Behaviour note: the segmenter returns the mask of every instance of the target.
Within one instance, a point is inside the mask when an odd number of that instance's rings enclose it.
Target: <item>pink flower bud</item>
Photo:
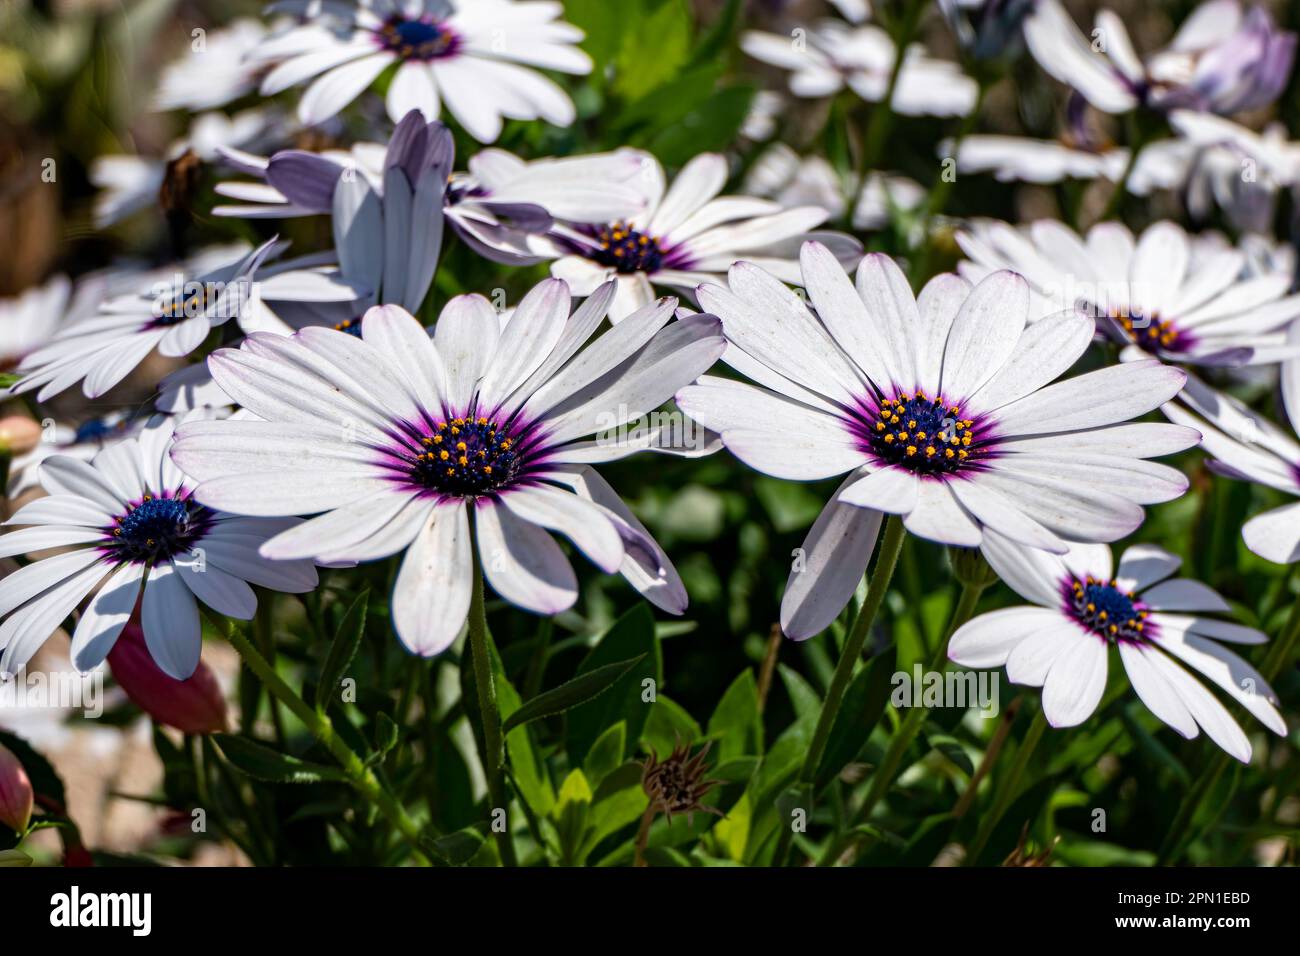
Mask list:
[[[223,731],[226,727],[226,703],[215,675],[202,660],[189,680],[178,681],[163,672],[155,663],[146,645],[143,632],[133,619],[125,628],[108,656],[108,661],[114,677],[132,701],[159,723],[189,734],[205,734]]]
[[[24,454],[34,449],[41,439],[42,431],[40,424],[29,417],[17,415],[0,418],[0,450],[14,454]]]
[[[34,799],[34,791],[29,777],[16,756],[2,744],[0,744],[0,822],[20,833],[26,830],[32,814]]]

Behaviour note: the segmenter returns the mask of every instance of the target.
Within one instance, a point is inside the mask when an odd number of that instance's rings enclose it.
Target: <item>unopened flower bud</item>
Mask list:
[[[0,451],[12,454],[24,454],[35,448],[41,439],[42,431],[40,424],[29,417],[17,415],[0,418]]]
[[[948,547],[949,558],[954,575],[962,585],[983,588],[988,587],[999,579],[978,548]]]
[[[190,679],[179,681],[164,673],[155,663],[146,645],[143,633],[138,623],[129,622],[107,657],[113,676],[132,701],[160,724],[172,727],[188,734],[205,734],[226,730],[226,703],[215,675],[202,660]]]
[[[34,792],[30,779],[16,755],[0,743],[0,822],[17,832],[21,833],[25,831],[30,821],[34,802]]]

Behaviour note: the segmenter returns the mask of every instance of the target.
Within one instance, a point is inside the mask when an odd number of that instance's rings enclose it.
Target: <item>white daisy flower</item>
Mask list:
[[[644,170],[651,168],[653,161],[645,152],[624,148],[610,153],[525,161],[503,150],[487,148],[469,159],[469,170],[444,177],[446,187],[441,209],[448,223],[471,248],[488,259],[513,266],[543,262],[551,246],[543,241],[538,249],[534,237],[546,234],[559,219],[576,228],[633,216],[643,211],[649,201],[639,184]],[[450,167],[455,152],[449,131],[441,123],[425,123],[417,111],[403,118],[389,144],[359,143],[348,152],[311,153],[289,149],[266,159],[228,150],[223,155],[239,169],[264,181],[259,183],[231,182],[219,184],[215,191],[242,203],[215,207],[214,215],[259,218],[283,218],[332,212],[335,185],[350,170],[363,176],[376,194],[383,195],[386,168],[412,165],[398,154],[412,154],[412,144],[426,136],[425,150],[438,149],[437,165]]]
[[[151,281],[146,290],[106,300],[97,314],[66,327],[47,344],[28,355],[17,368],[21,379],[11,387],[14,395],[37,390],[37,401],[44,401],[81,381],[84,395],[97,399],[124,379],[156,349],[165,357],[183,357],[202,345],[213,328],[232,320],[241,324],[262,314],[260,282],[254,277],[260,265],[278,249],[274,239],[230,262],[228,250],[220,250],[221,264],[216,266],[214,254],[201,255],[166,278]],[[292,294],[313,301],[355,298],[357,290],[324,271]],[[291,295],[286,289],[275,294]]]
[[[1040,220],[1021,228],[995,221],[971,223],[957,235],[957,242],[970,260],[959,264],[960,274],[974,282],[1002,268],[1019,272],[1028,280],[1033,294],[1031,320],[1070,308],[1082,308],[1096,318],[1101,329],[1126,346],[1124,358],[1152,355],[1171,362],[1226,366],[1269,364],[1295,352],[1286,344],[1284,327],[1300,314],[1300,295],[1288,295],[1292,275],[1281,272],[1251,276],[1244,272],[1246,256],[1216,235],[1190,236],[1176,224],[1164,220],[1149,226],[1137,239],[1122,223],[1104,222],[1091,227],[1084,239],[1057,220]]]
[[[152,107],[159,112],[180,109],[198,112],[220,108],[253,92],[258,87],[261,71],[258,66],[244,58],[266,37],[267,28],[258,21],[239,17],[223,28],[203,31],[202,36],[193,36],[185,55],[167,66],[160,73]]]
[[[192,498],[192,486],[167,455],[174,421],[158,415],[139,436],[106,447],[89,463],[65,456],[48,457],[40,466],[40,481],[49,495],[25,505],[5,524],[25,527],[0,537],[0,557],[54,549],[72,549],[36,561],[0,580],[0,672],[16,673],[97,585],[103,584],[82,612],[72,636],[72,663],[82,672],[102,663],[138,603],[147,645],[158,666],[177,680],[187,679],[196,668],[202,647],[197,599],[223,615],[249,620],[255,612],[256,598],[250,584],[296,593],[313,590],[318,574],[310,561],[271,562],[258,554],[259,543],[297,524],[295,520],[237,517],[206,508]]]
[[[786,281],[799,282],[797,247],[804,239],[819,238],[828,244],[848,268],[861,256],[861,243],[844,233],[809,233],[828,219],[827,209],[812,204],[786,209],[773,200],[742,196],[719,196],[728,176],[727,160],[719,154],[704,153],[689,161],[668,189],[664,170],[657,160],[647,157],[640,183],[647,201],[644,213],[597,226],[575,227],[557,224],[549,236],[552,275],[567,281],[577,296],[586,295],[611,278],[616,280],[618,290],[610,317],[615,322],[654,300],[656,284],[691,293],[700,284],[721,276],[738,258],[752,259]]]
[[[438,119],[442,101],[464,129],[479,142],[493,142],[500,134],[504,118],[527,120],[541,118],[560,127],[570,126],[575,118],[574,104],[558,85],[529,66],[581,75],[592,71],[591,59],[575,45],[585,37],[582,31],[561,20],[562,4],[537,0],[361,0],[324,4],[302,0],[278,5],[276,9],[300,12],[306,22],[268,37],[251,55],[253,62],[276,63],[262,82],[261,95],[269,96],[311,79],[298,104],[298,116],[305,125],[316,125],[336,115],[364,91],[391,65],[399,64],[386,95],[387,113],[395,124],[411,110],[419,110],[427,120]]]
[[[1107,8],[1098,12],[1091,36],[1085,38],[1058,0],[1040,0],[1023,24],[1026,43],[1042,70],[1073,88],[1099,111],[1124,114],[1140,106],[1162,110],[1183,107],[1227,115],[1268,105],[1282,92],[1289,76],[1295,53],[1296,34],[1278,30],[1270,14],[1260,5],[1244,12],[1237,0],[1210,0],[1200,6],[1182,25],[1166,48],[1144,58],[1139,57],[1121,17]]]
[[[1257,483],[1300,497],[1300,443],[1295,436],[1295,423],[1300,420],[1300,360],[1292,359],[1281,365],[1282,396],[1291,430],[1277,426],[1236,399],[1211,388],[1192,377],[1177,401],[1166,404],[1162,410],[1171,421],[1196,427],[1202,434],[1201,446],[1212,459],[1210,465],[1213,471],[1228,477]],[[1279,507],[1247,520],[1242,529],[1242,538],[1251,551],[1270,561],[1286,565],[1300,560],[1300,502]],[[1300,346],[1300,325],[1290,327],[1290,342]]]
[[[416,654],[436,655],[455,639],[466,621],[472,583],[471,520],[486,581],[507,601],[542,615],[570,608],[578,596],[574,571],[549,532],[564,534],[603,571],[622,574],[655,605],[676,614],[685,609],[686,591],[666,555],[589,464],[628,456],[646,445],[583,440],[657,409],[674,391],[712,365],[725,346],[717,318],[697,315],[669,324],[676,301],[655,302],[582,348],[604,317],[614,290],[607,284],[572,313],[566,284],[548,279],[523,298],[505,325],[481,295],[459,296],[445,306],[432,336],[398,306],[376,307],[364,317],[361,338],[313,327],[287,337],[255,334],[237,350],[221,350],[208,359],[213,375],[226,393],[264,421],[197,422],[184,425],[173,451],[174,462],[201,482],[196,498],[212,507],[260,516],[318,515],[261,547],[264,557],[366,561],[405,551],[391,603],[397,636]]]
[[[1132,170],[1128,171],[1129,149],[1112,146],[1092,147],[1088,145],[999,135],[972,135],[962,139],[953,157],[951,140],[940,144],[939,157],[955,159],[958,173],[992,173],[1001,182],[1056,183],[1067,179],[1120,181],[1128,170],[1126,190],[1133,195],[1144,196],[1161,189],[1180,189],[1187,182],[1199,150],[1193,145],[1177,138],[1148,143],[1140,152]]]
[[[811,26],[795,28],[789,36],[749,30],[741,35],[741,48],[753,58],[793,72],[788,87],[796,97],[818,98],[832,95],[847,87],[866,102],[881,102],[888,91],[896,56],[895,44],[886,31],[874,25],[853,27],[835,20],[822,20]],[[965,116],[975,105],[978,86],[956,63],[930,58],[918,44],[908,49],[895,87],[891,104],[893,111],[905,115]]]
[[[1104,545],[1075,545],[1059,556],[1019,545],[995,534],[987,537],[981,550],[1002,579],[1035,607],[1014,607],[983,614],[959,628],[950,641],[949,658],[972,669],[1004,667],[1011,682],[1041,688],[1043,714],[1054,728],[1082,724],[1096,709],[1107,683],[1109,649],[1115,646],[1134,691],[1155,716],[1190,740],[1202,730],[1220,747],[1245,764],[1253,752],[1249,740],[1219,700],[1194,675],[1203,675],[1278,735],[1286,736],[1286,724],[1276,709],[1277,697],[1259,671],[1218,641],[1257,645],[1268,640],[1262,632],[1207,615],[1231,613],[1231,608],[1219,594],[1201,582],[1185,578],[1171,579],[1182,559],[1154,545],[1138,544],[1127,549],[1113,572],[1111,549]]]
[[[1155,360],[1118,365],[1049,385],[1078,359],[1093,338],[1094,322],[1082,313],[1068,312],[1027,325],[1030,292],[1022,276],[998,272],[974,287],[954,274],[936,276],[915,300],[899,267],[885,255],[869,254],[858,269],[856,289],[832,255],[814,242],[802,251],[803,276],[815,315],[798,295],[752,263],[737,263],[729,274],[729,288],[706,284],[698,291],[702,306],[721,318],[729,344],[723,360],[762,387],[709,376],[677,393],[678,407],[722,438],[723,444],[748,466],[778,478],[809,481],[848,475],[804,541],[805,566],[791,573],[781,610],[782,627],[795,640],[810,637],[832,622],[861,581],[884,512],[901,516],[909,532],[946,544],[976,547],[990,528],[1029,545],[1062,554],[1070,541],[1114,541],[1131,532],[1144,520],[1142,505],[1178,498],[1188,485],[1180,471],[1144,460],[1192,447],[1197,432],[1164,423],[1128,423],[1176,394],[1186,375]]]

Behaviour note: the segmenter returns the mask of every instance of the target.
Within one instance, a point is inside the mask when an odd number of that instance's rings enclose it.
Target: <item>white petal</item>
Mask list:
[[[1270,510],[1249,520],[1242,527],[1242,536],[1248,548],[1255,553],[1275,563],[1288,564],[1300,560],[1300,502]]]
[[[1223,598],[1211,588],[1199,581],[1184,578],[1165,581],[1143,591],[1141,597],[1144,602],[1156,610],[1231,613],[1231,608]]]
[[[470,530],[465,506],[460,501],[435,508],[403,560],[393,594],[392,609],[394,626],[400,639],[412,652],[426,657],[438,654],[452,644],[464,626],[471,602],[473,577]]]
[[[518,517],[529,523],[564,534],[598,566],[607,573],[616,573],[623,561],[624,551],[622,539],[617,529],[600,508],[583,498],[545,485],[516,488],[501,496],[501,503]]]
[[[198,611],[194,596],[171,564],[154,565],[149,573],[141,605],[141,624],[151,656],[163,672],[177,680],[187,680],[194,672],[201,656],[201,632]]]
[[[1182,562],[1181,558],[1155,545],[1139,543],[1131,546],[1122,553],[1116,579],[1121,590],[1128,592],[1141,590],[1176,573]]]
[[[949,489],[966,511],[978,520],[980,524],[1004,535],[1017,542],[1054,553],[1064,553],[1068,546],[1060,538],[1023,512],[1013,501],[985,484],[975,481],[964,481],[959,479],[948,483]]]
[[[852,597],[865,572],[879,533],[882,517],[880,512],[842,503],[834,495],[824,508],[806,536],[788,579],[781,605],[781,624],[784,635],[795,640],[806,640],[830,626]],[[853,481],[852,476],[840,486],[841,491]]]
[[[1094,712],[1104,692],[1107,672],[1108,644],[1099,637],[1091,638],[1081,634],[1079,639],[1053,662],[1043,686],[1042,705],[1045,716],[1053,727],[1067,727],[1079,725]]]
[[[1056,660],[1079,642],[1097,639],[1083,634],[1076,625],[1061,618],[1057,624],[1018,643],[1008,654],[1006,668],[1008,679],[1013,683],[1029,686],[1042,686]]]
[[[960,401],[972,395],[1005,365],[1015,351],[1028,316],[1029,288],[1024,278],[1013,272],[999,270],[977,284],[957,313],[944,348],[941,387],[942,393],[953,401]]]
[[[462,295],[451,299],[443,309],[435,329],[435,345],[446,369],[448,410],[456,415],[468,412],[478,383],[491,364],[496,350],[500,327],[499,318],[488,300],[478,295]]]
[[[87,672],[99,665],[110,651],[135,608],[139,595],[144,569],[142,564],[128,563],[122,565],[108,577],[101,588],[82,613],[73,636],[70,651],[73,664],[80,672]]]
[[[994,611],[979,616],[961,626],[952,636],[948,650],[949,659],[965,667],[977,669],[1003,667],[1010,654],[1018,644],[1060,624],[1062,618],[1058,612],[1038,607],[1014,607]]]
[[[981,529],[954,497],[945,480],[921,480],[917,485],[917,504],[904,518],[904,524],[908,531],[919,536],[948,545],[971,547],[979,546],[981,539]]]
[[[854,476],[838,494],[838,500],[847,504],[894,514],[907,514],[916,508],[921,480],[916,474],[905,469],[886,466],[864,475]]]
[[[201,545],[190,552],[176,556],[172,562],[177,574],[198,599],[221,614],[241,620],[251,619],[256,611],[257,601],[252,588],[242,579],[206,561],[205,554]]]
[[[1130,682],[1138,696],[1153,714],[1184,737],[1190,739],[1200,733],[1196,723],[1180,696],[1151,658],[1160,655],[1159,651],[1126,642],[1119,642],[1120,656]]]
[[[1249,763],[1252,751],[1249,740],[1225,708],[1206,688],[1181,666],[1164,654],[1152,653],[1147,658],[1173,688],[1198,724],[1214,742],[1236,759],[1244,763]]]
[[[1023,397],[1052,382],[1070,367],[1086,349],[1095,334],[1095,324],[1091,318],[1078,312],[1065,312],[1040,319],[1025,328],[1005,362],[970,398],[970,405],[981,410],[994,410]]]
[[[487,500],[480,500],[476,510],[479,555],[485,577],[494,590],[511,603],[539,614],[556,614],[572,606],[577,597],[577,581],[572,568],[563,552],[546,531],[516,516],[507,508]]]
[[[1107,367],[1051,385],[1003,407],[992,415],[999,433],[1008,436],[1040,434],[1058,431],[1073,431],[1121,422],[1138,416],[1152,410],[1178,393],[1187,377],[1185,372],[1153,360]]]

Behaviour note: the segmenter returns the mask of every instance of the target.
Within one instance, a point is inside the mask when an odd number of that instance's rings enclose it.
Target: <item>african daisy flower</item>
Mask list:
[[[1162,410],[1171,421],[1196,427],[1202,434],[1201,446],[1212,458],[1211,469],[1229,477],[1258,483],[1300,497],[1300,442],[1295,439],[1294,426],[1300,418],[1300,361],[1293,359],[1282,364],[1282,396],[1292,430],[1281,428],[1234,398],[1219,392],[1192,377],[1177,402],[1167,403]],[[1300,501],[1269,510],[1248,520],[1242,527],[1242,537],[1250,550],[1274,563],[1289,564],[1300,560]],[[1293,326],[1290,334],[1292,343],[1300,346],[1300,328]]]
[[[833,232],[808,234],[830,217],[826,209],[812,204],[786,209],[774,200],[743,196],[719,196],[729,173],[723,156],[706,152],[694,158],[682,169],[669,189],[661,164],[647,155],[642,177],[646,210],[630,218],[598,225],[571,227],[559,223],[550,235],[551,274],[568,282],[576,295],[586,295],[613,277],[618,289],[610,319],[615,322],[654,300],[656,284],[692,293],[699,284],[720,276],[740,257],[756,262],[785,281],[798,282],[797,246],[803,239],[817,237],[832,247],[841,261],[850,266],[861,256],[861,244],[848,235]]]
[[[1050,385],[1087,349],[1095,327],[1088,316],[1070,311],[1027,325],[1029,289],[1022,276],[998,271],[974,287],[953,274],[936,276],[915,299],[896,263],[881,254],[868,255],[858,270],[856,288],[827,250],[811,242],[801,251],[804,280],[815,314],[790,290],[753,264],[738,262],[729,273],[729,288],[707,284],[698,291],[702,305],[721,318],[729,345],[724,360],[756,385],[709,376],[677,393],[679,408],[720,435],[724,445],[750,467],[779,478],[809,481],[848,475],[807,536],[804,567],[792,571],[782,606],[782,626],[789,637],[804,640],[827,626],[847,603],[866,567],[883,513],[901,515],[907,531],[949,545],[978,546],[988,528],[1029,545],[1063,554],[1071,540],[1114,541],[1135,529],[1143,519],[1143,505],[1181,496],[1188,483],[1179,471],[1143,459],[1184,450],[1197,442],[1196,431],[1163,423],[1127,423],[1176,394],[1187,376],[1182,371],[1151,360],[1117,365]]]
[[[416,654],[437,655],[459,635],[470,607],[475,544],[488,585],[509,602],[542,615],[572,606],[578,593],[572,566],[549,532],[559,531],[605,572],[620,572],[653,603],[675,614],[685,609],[685,589],[664,553],[589,464],[627,456],[638,446],[582,440],[651,412],[713,364],[726,346],[716,317],[699,315],[670,323],[676,301],[655,302],[582,348],[605,316],[614,289],[606,285],[570,315],[570,294],[564,282],[548,279],[524,297],[505,324],[484,297],[457,296],[444,308],[433,336],[399,306],[376,307],[365,315],[360,339],[331,329],[309,328],[287,337],[255,333],[237,350],[220,350],[208,359],[213,376],[230,396],[264,421],[193,422],[182,426],[172,459],[200,482],[196,499],[211,507],[258,516],[318,515],[261,546],[261,555],[275,559],[374,560],[405,550],[392,599],[393,624],[401,641]]]
[[[975,282],[997,270],[1012,269],[1027,278],[1033,294],[1031,320],[1076,306],[1095,316],[1101,329],[1127,347],[1124,358],[1150,355],[1172,362],[1224,366],[1269,364],[1295,352],[1286,344],[1284,327],[1300,314],[1300,295],[1288,295],[1292,275],[1280,269],[1259,276],[1248,273],[1246,254],[1215,235],[1190,236],[1172,221],[1156,222],[1136,238],[1122,223],[1104,222],[1091,227],[1085,239],[1056,220],[1040,220],[1020,229],[997,221],[970,224],[956,239],[970,260],[959,265],[959,273]]]
[[[1295,55],[1296,34],[1278,30],[1270,14],[1259,5],[1244,13],[1238,0],[1208,0],[1181,25],[1168,47],[1144,58],[1138,56],[1122,19],[1108,8],[1098,12],[1091,36],[1085,38],[1058,0],[1039,0],[1023,24],[1026,44],[1042,70],[1072,87],[1094,107],[1106,113],[1126,113],[1140,106],[1162,110],[1182,107],[1227,115],[1268,105],[1283,92]]]
[[[335,270],[323,270],[285,280],[273,290],[264,290],[256,274],[260,266],[283,246],[273,239],[231,261],[232,251],[224,248],[205,253],[178,267],[174,275],[149,277],[144,291],[117,296],[103,303],[98,313],[66,327],[47,344],[29,354],[16,369],[21,377],[11,390],[16,394],[37,390],[37,401],[44,401],[81,381],[85,396],[96,399],[121,382],[156,349],[162,356],[181,357],[202,346],[212,329],[231,321],[241,326],[266,321],[263,295],[289,301],[347,301],[357,297],[357,287],[341,279]]]
[[[301,13],[305,22],[269,36],[249,56],[253,62],[276,64],[261,82],[261,95],[269,96],[311,79],[297,106],[300,120],[307,125],[319,124],[339,113],[392,65],[398,65],[386,96],[387,113],[394,123],[415,109],[428,120],[438,119],[442,100],[462,127],[479,142],[495,142],[506,118],[529,120],[540,118],[560,127],[571,125],[576,112],[567,94],[552,80],[519,64],[579,75],[591,72],[592,60],[575,45],[585,37],[582,31],[560,20],[562,5],[556,2],[496,0],[363,0],[324,4],[301,0],[276,7]]]
[[[808,27],[799,27],[788,36],[748,30],[741,37],[741,48],[753,58],[793,72],[788,84],[792,94],[807,98],[829,97],[847,87],[867,102],[878,103],[887,95],[897,53],[894,42],[886,31],[874,25],[854,27],[828,18]],[[890,103],[895,112],[906,115],[964,116],[974,107],[978,86],[956,63],[930,58],[918,45],[907,50]]]
[[[1094,713],[1106,687],[1110,647],[1116,648],[1134,691],[1155,716],[1190,740],[1201,730],[1234,758],[1249,763],[1252,750],[1249,740],[1219,700],[1193,675],[1197,671],[1277,734],[1286,736],[1286,725],[1276,707],[1277,697],[1259,671],[1218,641],[1257,645],[1268,640],[1262,632],[1206,615],[1230,613],[1230,607],[1218,593],[1194,579],[1171,579],[1182,560],[1157,546],[1139,544],[1125,550],[1115,571],[1108,546],[1075,544],[1061,556],[1018,545],[994,533],[986,537],[981,550],[1003,581],[1036,607],[1015,607],[983,614],[959,628],[950,641],[949,658],[972,669],[1004,667],[1011,682],[1041,688],[1043,713],[1053,727],[1072,727],[1081,723]]]
[[[125,439],[100,451],[91,462],[55,455],[40,463],[40,481],[49,495],[23,506],[5,525],[25,526],[0,537],[0,557],[71,547],[58,555],[37,560],[0,580],[0,672],[16,673],[97,585],[103,584],[81,613],[72,635],[72,663],[82,672],[98,665],[112,648],[139,601],[146,644],[159,667],[179,681],[188,678],[197,667],[201,646],[198,600],[224,615],[247,620],[255,614],[256,598],[250,584],[295,593],[310,591],[317,585],[317,572],[309,560],[273,562],[258,555],[259,543],[298,523],[292,519],[235,517],[203,506],[192,498],[193,485],[171,462],[166,452],[173,435],[174,420],[159,416],[136,438]]]

